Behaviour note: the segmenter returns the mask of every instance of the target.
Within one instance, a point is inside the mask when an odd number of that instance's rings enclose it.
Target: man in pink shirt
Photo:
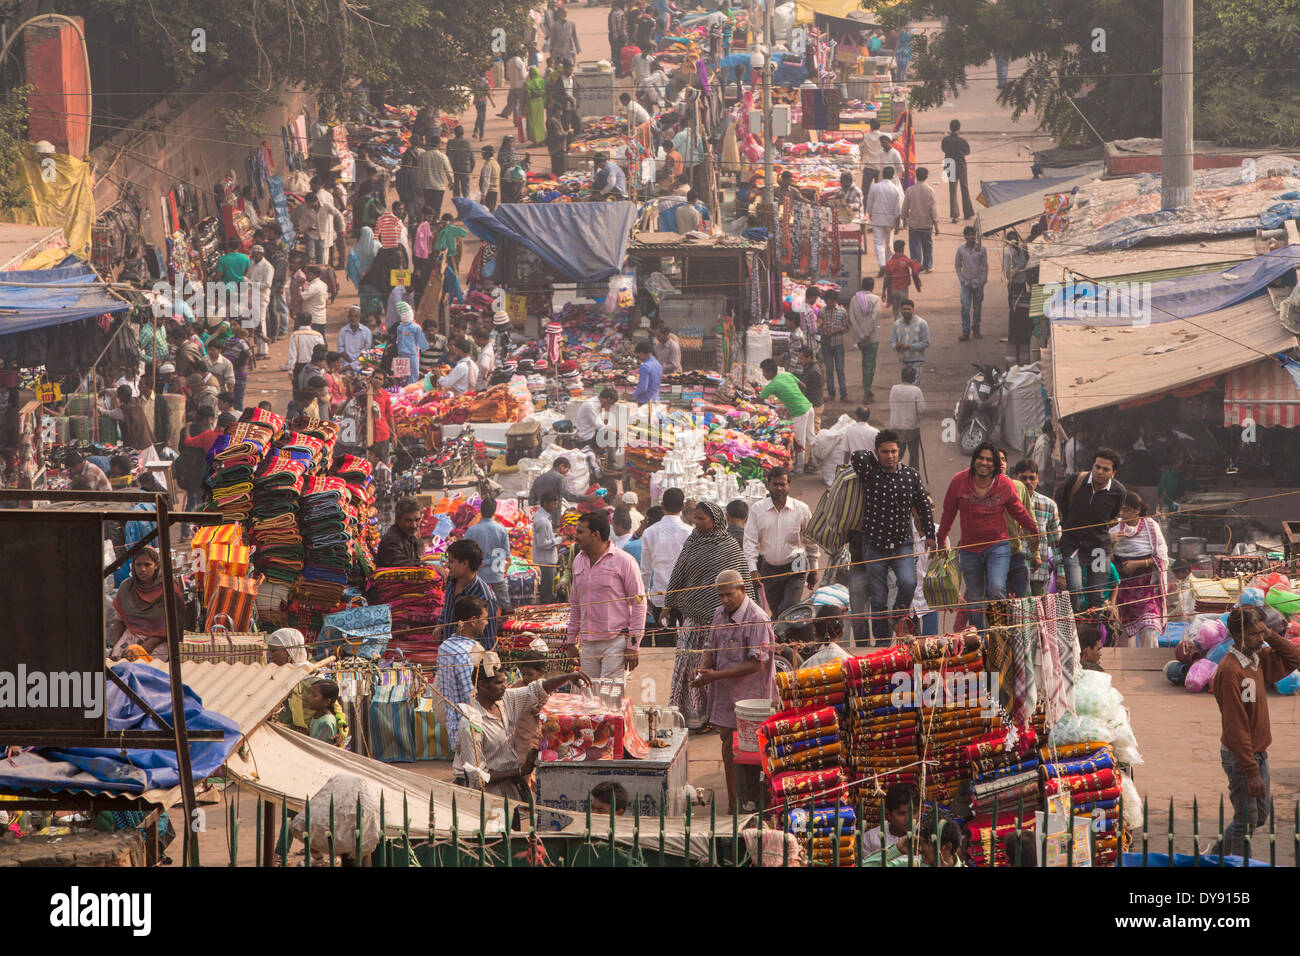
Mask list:
[[[579,552],[573,560],[570,617],[567,631],[569,644],[579,643],[581,671],[591,677],[617,677],[637,667],[639,646],[644,632],[646,611],[644,586],[638,564],[630,555],[611,545],[609,520],[605,511],[582,514],[575,529],[575,542]]]
[[[1005,515],[1009,515],[1025,529],[1031,549],[1037,548],[1038,528],[1034,518],[1023,505],[1011,480],[1003,474],[997,448],[989,441],[978,446],[972,456],[970,469],[955,474],[946,493],[938,535],[938,543],[944,548],[955,517],[960,513],[962,529],[959,557],[970,625],[983,629],[985,621],[986,602],[1007,599],[1006,583],[1010,565],[1010,546]]]

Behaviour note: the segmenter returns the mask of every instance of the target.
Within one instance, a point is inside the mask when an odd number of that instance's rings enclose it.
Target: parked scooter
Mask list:
[[[984,441],[989,440],[999,426],[1005,394],[1005,373],[995,366],[978,363],[972,363],[978,372],[968,381],[963,397],[957,403],[954,414],[958,432],[959,445],[962,452],[969,455]]]

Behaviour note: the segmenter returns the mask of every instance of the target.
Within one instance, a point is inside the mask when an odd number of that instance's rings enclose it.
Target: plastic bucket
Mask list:
[[[757,732],[762,723],[773,713],[772,702],[768,699],[748,699],[736,702],[735,712],[737,719],[738,742],[739,750],[747,752],[757,752],[759,748]]]

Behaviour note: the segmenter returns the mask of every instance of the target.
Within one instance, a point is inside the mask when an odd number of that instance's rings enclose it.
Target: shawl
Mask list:
[[[360,286],[362,279],[370,268],[380,249],[380,245],[374,234],[373,229],[369,226],[365,226],[361,230],[359,239],[349,252],[347,263],[347,276],[356,286]]]
[[[299,630],[287,627],[278,629],[269,635],[266,642],[269,647],[283,647],[288,653],[291,663],[306,663],[307,659],[304,636]]]
[[[679,610],[687,617],[701,624],[710,624],[720,602],[714,582],[721,570],[735,570],[743,576],[747,598],[755,598],[747,561],[741,546],[727,529],[725,510],[715,501],[699,501],[696,506],[708,512],[714,523],[714,530],[710,532],[693,531],[686,540],[670,578],[666,603],[670,609]]]
[[[142,637],[152,637],[165,635],[166,631],[162,572],[158,553],[155,548],[147,546],[137,555],[137,559],[147,557],[152,559],[158,569],[151,584],[143,587],[134,573],[123,582],[114,599],[114,609],[130,632]]]

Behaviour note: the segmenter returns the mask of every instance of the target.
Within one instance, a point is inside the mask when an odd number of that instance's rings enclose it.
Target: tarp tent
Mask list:
[[[628,247],[636,210],[635,204],[627,202],[504,204],[493,212],[476,202],[457,197],[455,204],[467,228],[483,241],[499,244],[505,241],[518,242],[536,255],[562,278],[584,284],[598,283],[620,273]]]
[[[108,296],[97,275],[88,265],[69,256],[58,267],[50,269],[0,272],[0,336],[44,328],[129,310],[130,304]]]

